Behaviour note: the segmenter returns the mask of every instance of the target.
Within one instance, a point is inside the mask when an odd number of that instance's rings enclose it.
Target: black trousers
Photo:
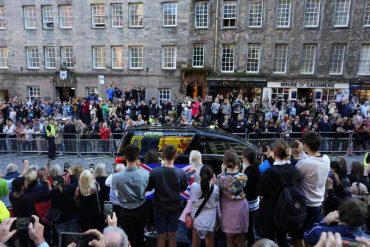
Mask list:
[[[256,214],[256,210],[254,211],[249,211],[249,224],[247,236],[248,244],[249,247],[253,245],[256,240],[255,220]]]
[[[55,137],[48,137],[48,158],[51,159],[55,159],[56,148],[55,141]]]
[[[146,203],[142,203],[144,204],[139,207],[134,209],[126,209],[122,208],[120,217],[121,219],[121,226],[127,234],[129,241],[133,247],[144,247],[144,228],[146,224],[147,207]]]

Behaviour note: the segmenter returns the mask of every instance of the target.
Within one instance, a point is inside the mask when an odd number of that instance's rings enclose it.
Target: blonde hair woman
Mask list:
[[[78,210],[77,209],[79,222],[80,227],[83,232],[89,229],[97,229],[101,231],[104,227],[104,218],[102,214],[102,210],[99,197],[99,185],[97,184],[93,175],[89,170],[84,170],[81,175],[79,179],[79,185],[76,189],[75,194],[75,200],[79,203]]]
[[[192,165],[192,166],[195,171],[194,175],[195,181],[195,182],[200,183],[200,171],[203,166],[202,160],[202,156],[200,152],[196,150],[192,150],[190,153],[189,158],[189,164]]]

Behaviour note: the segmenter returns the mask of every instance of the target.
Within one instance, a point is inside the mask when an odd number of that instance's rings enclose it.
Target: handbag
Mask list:
[[[195,218],[197,218],[212,194],[214,189],[214,186],[212,185],[209,192],[196,212],[194,216],[194,220],[191,216],[189,212],[186,216],[185,214],[185,224],[186,228],[191,229],[193,228],[193,223]]]

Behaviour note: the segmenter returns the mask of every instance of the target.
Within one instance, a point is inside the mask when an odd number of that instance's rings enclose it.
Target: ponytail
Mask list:
[[[208,194],[210,190],[210,186],[209,184],[214,175],[214,173],[211,167],[207,166],[203,166],[201,169],[200,173],[200,177],[201,177],[200,183],[202,194],[200,198],[199,199],[205,198],[207,194]]]

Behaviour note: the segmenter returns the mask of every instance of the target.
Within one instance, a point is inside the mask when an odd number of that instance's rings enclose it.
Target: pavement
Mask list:
[[[59,156],[54,160],[50,162],[53,164],[58,164],[63,168],[64,163],[68,163],[71,165],[79,164],[84,165],[85,168],[88,168],[91,163],[97,164],[98,163],[105,163],[108,171],[110,171],[114,162],[114,157],[108,155],[84,156],[68,155],[63,156]],[[30,165],[36,165],[40,167],[45,167],[48,161],[47,155],[27,155],[23,156],[11,154],[0,154],[0,170],[4,175],[6,172],[6,166],[10,163],[16,163],[21,170],[22,164],[22,160],[26,159],[30,161]],[[358,161],[363,162],[363,156],[344,156],[350,168],[352,161]],[[332,159],[334,159],[338,156],[328,156]]]

